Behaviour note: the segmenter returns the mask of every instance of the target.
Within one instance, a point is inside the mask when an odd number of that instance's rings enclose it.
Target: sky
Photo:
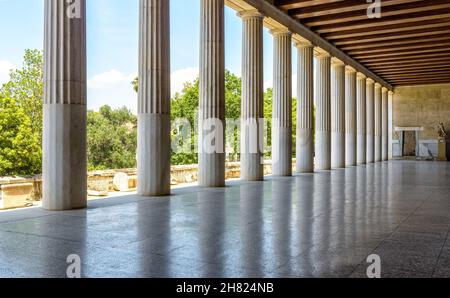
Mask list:
[[[136,113],[137,97],[130,83],[138,73],[138,12],[139,0],[87,0],[88,90],[88,108],[96,110],[105,103],[115,108],[125,106]],[[25,49],[43,49],[43,22],[44,0],[0,0],[0,85],[8,80],[9,70],[22,66]],[[171,16],[171,74],[172,94],[181,91],[184,82],[194,80],[198,74],[199,56],[200,0],[170,0]],[[225,7],[225,67],[235,74],[241,76],[242,22],[234,10]],[[264,79],[266,88],[272,86],[273,40],[268,30],[264,28]],[[296,61],[296,52],[293,48],[293,66]],[[294,96],[296,91],[296,83],[293,87]],[[295,82],[296,67],[293,68]]]

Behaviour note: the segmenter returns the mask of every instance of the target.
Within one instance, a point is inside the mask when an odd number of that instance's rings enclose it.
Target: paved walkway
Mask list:
[[[140,198],[133,195],[89,202],[89,209],[66,212],[49,212],[38,208],[0,213],[0,277],[65,277],[67,255],[78,254],[81,258],[83,276],[88,277],[364,277],[367,268],[366,257],[371,254],[378,254],[382,261],[382,277],[450,277],[450,163],[403,161],[384,163],[319,173],[300,175],[290,178],[269,178],[264,182],[245,183],[231,182],[224,189],[202,189],[195,187],[176,189],[170,198]]]

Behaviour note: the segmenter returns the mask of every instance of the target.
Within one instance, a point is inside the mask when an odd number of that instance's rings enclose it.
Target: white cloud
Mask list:
[[[298,75],[294,74],[292,76],[292,95],[293,97],[297,97],[297,76]],[[271,79],[264,82],[264,90],[266,90],[269,88],[273,88],[273,80]]]
[[[6,83],[9,79],[9,74],[10,70],[14,69],[16,67],[11,62],[3,60],[0,60],[0,86],[4,83]]]
[[[177,70],[171,73],[171,94],[173,95],[178,92],[182,92],[185,83],[188,82],[192,82],[198,77],[199,73],[199,69],[197,68],[187,68],[183,69]]]
[[[130,74],[128,75],[120,71],[114,69],[109,71],[95,75],[88,80],[88,108],[96,110],[103,105],[107,104],[113,107],[119,107],[126,106],[134,112],[136,113],[137,109],[137,95],[133,89],[131,83],[138,74]],[[198,68],[187,68],[174,71],[171,75],[171,93],[172,95],[183,90],[184,83],[194,81],[198,76],[199,72]]]
[[[125,106],[136,113],[137,109],[137,95],[131,83],[136,76],[136,74],[131,74],[127,75],[115,69],[98,74],[88,80],[88,108],[96,110],[103,105],[109,105],[115,108]]]

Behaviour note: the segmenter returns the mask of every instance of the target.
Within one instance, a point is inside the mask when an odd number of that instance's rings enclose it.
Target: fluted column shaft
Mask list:
[[[357,166],[357,129],[356,122],[357,118],[356,91],[356,73],[355,69],[348,67],[346,68],[345,87],[345,138],[346,166]]]
[[[199,173],[198,180],[200,186],[211,187],[220,187],[225,185],[225,98],[224,77],[225,73],[224,62],[224,0],[201,0],[201,27],[200,50],[199,105]]]
[[[375,86],[374,112],[374,124],[375,122],[374,131],[374,150],[375,162],[379,162],[381,161],[382,153],[382,123],[381,119],[382,115],[382,94],[381,85],[378,83],[376,83]]]
[[[313,121],[314,105],[314,46],[307,44],[297,44],[298,53],[297,90],[297,109],[296,156],[296,168],[298,173],[310,173],[314,171],[314,132],[313,134],[314,125]]]
[[[331,76],[331,154],[331,164],[332,168],[341,168],[345,167],[345,65],[340,61],[332,61]]]
[[[242,113],[241,126],[241,179],[244,180],[254,181],[263,180],[264,174],[263,169],[261,145],[263,141],[263,131],[264,127],[260,121],[263,117],[263,110],[264,106],[263,97],[263,16],[255,10],[251,11],[246,11],[239,14],[242,18],[243,22],[243,42],[242,65],[242,96],[241,109]]]
[[[394,92],[390,91],[388,93],[388,160],[391,160],[393,157],[392,143],[393,133],[393,102]]]
[[[315,167],[318,170],[331,170],[331,81],[331,57],[328,55],[321,55],[317,57],[316,68],[316,115],[316,137],[315,150],[316,154]]]
[[[138,176],[138,194],[142,196],[153,196],[166,195],[170,193],[170,146],[171,142],[170,135],[170,23],[169,2],[164,0],[140,0],[139,47],[139,76],[138,99],[138,141],[137,154]]]
[[[292,175],[292,89],[291,42],[291,33],[286,29],[272,30],[274,41],[274,73],[273,78],[274,82],[273,93],[273,110],[272,133],[272,174],[275,176],[288,176]]]
[[[388,159],[388,149],[389,145],[388,130],[388,89],[383,87],[382,92],[382,115],[381,119],[382,123],[382,161],[387,161]]]
[[[62,1],[45,0],[44,59],[44,109],[43,144],[43,208],[50,210],[67,210],[87,207],[87,156],[86,131],[86,1],[82,0],[72,9],[73,4]]]
[[[366,88],[367,90],[366,77],[361,73],[357,73],[357,92],[356,96],[357,104],[357,164],[360,165],[366,164],[367,139],[366,136],[367,129],[366,128],[367,123],[366,118]]]
[[[367,128],[366,135],[367,139],[366,144],[367,148],[366,149],[366,159],[367,163],[374,163],[375,152],[374,151],[375,147],[374,140],[375,140],[374,133],[375,124],[374,102],[374,82],[371,78],[367,79],[366,103],[366,123],[367,121],[366,130]]]

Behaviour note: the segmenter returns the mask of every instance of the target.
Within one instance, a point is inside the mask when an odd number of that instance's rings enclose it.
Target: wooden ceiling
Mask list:
[[[300,22],[366,67],[394,86],[440,83],[450,83],[450,0],[381,0],[381,18],[374,18],[370,19],[367,15],[367,10],[370,4],[365,0],[273,0],[273,4]]]

